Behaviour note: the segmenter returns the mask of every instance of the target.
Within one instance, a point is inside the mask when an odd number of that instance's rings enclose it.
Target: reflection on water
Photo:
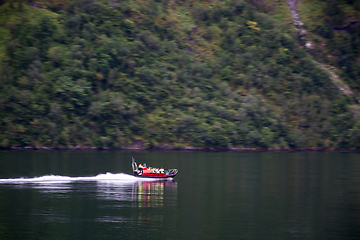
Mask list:
[[[104,201],[101,207],[105,212],[97,218],[97,222],[120,224],[130,224],[131,228],[141,226],[142,229],[152,224],[163,224],[165,211],[159,211],[159,209],[177,205],[177,183],[171,180],[160,181],[151,179],[147,180],[141,179],[133,182],[97,181],[96,198]],[[151,212],[141,210],[146,208],[151,208]]]
[[[116,181],[112,180],[110,181],[102,180],[96,182],[97,186],[97,198],[101,199],[123,201],[131,201],[133,204],[133,206],[142,207],[159,207],[164,205],[165,198],[169,203],[171,205],[177,204],[175,202],[177,195],[177,183],[172,180],[161,180],[161,181],[154,179],[143,179],[135,178],[134,181]]]
[[[0,179],[0,193],[6,195],[12,195],[16,194],[20,196],[14,202],[10,204],[11,208],[6,210],[0,206],[0,226],[6,222],[21,222],[26,225],[39,224],[46,225],[50,223],[55,224],[83,223],[94,222],[101,224],[112,224],[115,230],[120,227],[125,231],[125,229],[133,229],[139,227],[151,230],[149,226],[165,224],[166,220],[165,213],[162,208],[172,207],[177,205],[177,183],[172,180],[141,179],[125,174],[114,174],[108,173],[90,177],[45,176],[29,178]],[[6,220],[1,220],[1,216],[4,215],[8,216]],[[15,235],[8,239],[16,239]],[[26,223],[28,218],[32,222]],[[1,229],[0,227],[0,240],[1,238]],[[31,208],[30,212],[26,211]]]
[[[152,207],[163,207],[166,200],[168,200],[168,204],[172,206],[176,206],[177,190],[177,183],[172,181],[141,181],[134,184],[132,190],[133,206],[141,208]],[[166,196],[165,194],[166,191]]]
[[[131,209],[135,210],[133,213],[134,227],[140,229],[147,229],[147,231],[153,231],[164,226],[164,225],[168,224],[170,212],[167,210],[172,209],[177,206],[177,183],[173,181],[140,181],[132,186],[132,196]]]
[[[54,194],[68,193],[72,191],[82,191],[89,192],[93,191],[93,183],[96,182],[96,195],[98,199],[108,200],[125,201],[133,202],[133,206],[140,207],[163,207],[165,199],[167,199],[170,205],[176,205],[177,191],[177,183],[171,178],[165,180],[151,179],[145,179],[137,178],[133,176],[125,174],[116,174],[108,173],[106,174],[102,174],[92,177],[78,177],[58,176],[50,175],[32,178],[0,179],[0,183],[8,185],[11,185],[16,188],[31,188],[40,190],[41,193]],[[82,184],[84,185],[80,189],[78,185],[75,187],[74,184]]]

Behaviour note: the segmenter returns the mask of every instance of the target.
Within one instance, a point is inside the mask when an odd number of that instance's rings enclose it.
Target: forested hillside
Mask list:
[[[1,61],[0,88],[0,143],[3,148],[14,146],[73,146],[124,147],[129,145],[135,140],[142,140],[148,148],[170,143],[176,147],[188,146],[225,148],[232,147],[279,148],[323,148],[356,149],[360,147],[360,122],[348,108],[354,99],[342,94],[332,82],[327,74],[315,65],[290,27],[268,11],[284,0],[270,7],[258,1],[225,0],[221,1],[143,0],[76,0],[72,1],[7,2],[0,6],[0,57]]]
[[[341,78],[359,94],[360,92],[360,1],[354,0],[332,0],[328,1],[322,0],[302,0],[299,6],[300,16],[304,23],[304,27],[308,32],[306,38],[314,43],[308,51],[318,59],[323,62],[336,69]]]

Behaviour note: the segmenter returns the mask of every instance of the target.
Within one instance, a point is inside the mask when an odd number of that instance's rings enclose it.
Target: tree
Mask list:
[[[87,104],[88,104],[88,100],[90,87],[89,83],[86,81],[81,79],[75,82],[70,78],[66,76],[60,78],[57,82],[58,83],[55,92],[58,99],[70,110],[78,110],[82,112],[84,111]]]

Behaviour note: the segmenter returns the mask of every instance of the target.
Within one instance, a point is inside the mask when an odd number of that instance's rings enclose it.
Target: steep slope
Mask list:
[[[306,48],[311,49],[317,47],[315,43],[315,42],[309,40],[307,36],[307,31],[303,27],[304,23],[301,20],[299,16],[298,11],[297,9],[301,1],[297,0],[288,0],[288,3],[289,9],[293,18],[294,24],[300,38],[304,40]],[[343,94],[353,97],[358,101],[355,102],[356,106],[360,100],[360,99],[354,91],[329,67],[324,64],[319,62],[315,60],[313,60],[315,64],[319,65],[322,69],[330,75],[331,80],[333,80],[333,82],[339,89]]]
[[[307,32],[305,38],[313,43],[308,49],[309,53],[321,62],[331,66],[337,73],[354,91],[355,89],[357,96],[360,90],[360,16],[360,1],[354,1],[337,0],[327,1],[319,0],[315,1],[302,0],[298,3],[298,10],[301,18],[304,23],[303,27]]]
[[[292,148],[359,148],[359,122],[348,109],[351,99],[339,91],[327,74],[316,65],[299,45],[291,30],[273,17],[257,11],[253,5],[240,1],[103,1],[83,0],[69,3],[52,15],[42,14],[47,10],[22,5],[22,18],[11,21],[3,20],[2,29],[8,29],[8,37],[2,46],[5,52],[2,58],[0,97],[0,142],[3,147],[15,145],[25,146],[30,145],[62,146],[79,145],[121,147],[129,145],[133,140],[143,140],[148,147],[167,143],[178,146],[221,147]],[[0,8],[11,16],[19,14],[8,4],[4,4]],[[34,11],[38,14],[33,23],[27,19],[26,14]]]

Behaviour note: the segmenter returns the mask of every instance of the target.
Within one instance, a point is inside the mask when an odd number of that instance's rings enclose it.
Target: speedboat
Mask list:
[[[177,169],[167,169],[159,168],[147,167],[145,163],[137,165],[133,157],[132,159],[132,163],[133,175],[137,177],[144,178],[174,178],[176,175],[178,171]]]

